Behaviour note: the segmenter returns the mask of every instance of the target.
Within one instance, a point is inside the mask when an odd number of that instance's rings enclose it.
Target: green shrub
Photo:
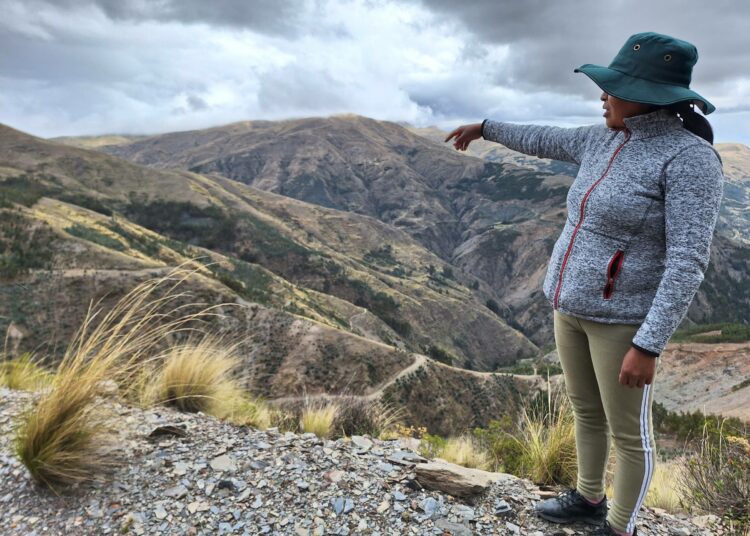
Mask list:
[[[121,241],[100,232],[96,230],[77,223],[66,228],[65,231],[73,236],[92,242],[107,248],[119,251],[124,251],[128,248]]]
[[[681,483],[688,494],[687,501],[689,505],[720,516],[736,525],[738,531],[750,529],[750,444],[746,438],[734,436],[725,432],[720,425],[718,437],[704,433],[701,438],[700,448],[683,462],[683,470],[680,474]]]

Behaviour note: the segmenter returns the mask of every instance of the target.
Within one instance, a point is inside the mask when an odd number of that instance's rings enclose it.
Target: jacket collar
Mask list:
[[[682,128],[682,122],[680,118],[665,109],[660,109],[653,112],[647,113],[625,118],[623,120],[627,130],[631,132],[631,139],[638,139],[651,137],[665,134],[678,128]]]

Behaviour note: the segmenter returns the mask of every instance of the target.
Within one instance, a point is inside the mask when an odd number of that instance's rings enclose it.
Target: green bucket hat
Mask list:
[[[643,32],[632,35],[623,46],[608,67],[590,64],[585,64],[573,71],[585,74],[605,92],[623,100],[658,105],[667,105],[683,101],[689,101],[700,107],[705,116],[715,111],[715,106],[703,97],[689,88],[693,66],[697,63],[698,55],[696,47],[691,43],[662,34],[651,32]]]

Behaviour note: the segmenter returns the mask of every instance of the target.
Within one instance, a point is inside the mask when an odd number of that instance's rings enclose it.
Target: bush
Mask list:
[[[420,454],[429,458],[437,458],[466,467],[487,470],[492,470],[492,459],[474,436],[467,434],[451,437],[446,439],[436,435],[424,434],[420,443]]]
[[[347,395],[337,398],[339,407],[332,425],[334,437],[357,435],[369,435],[373,437],[385,437],[390,436],[402,419],[404,412],[403,408],[395,408],[378,400],[373,400],[353,395]]]
[[[427,355],[434,359],[438,361],[449,365],[453,365],[455,358],[452,354],[440,346],[432,344],[428,347],[426,351]]]
[[[521,475],[523,471],[523,456],[524,450],[522,444],[514,434],[515,430],[510,418],[507,414],[500,419],[492,419],[486,428],[475,428],[472,432],[489,455],[494,471],[504,472],[516,475]]]
[[[722,432],[717,441],[707,433],[703,433],[699,451],[684,460],[681,482],[687,493],[686,501],[689,505],[720,516],[724,519],[738,524],[739,528],[750,529],[750,444],[745,437],[726,435]]]

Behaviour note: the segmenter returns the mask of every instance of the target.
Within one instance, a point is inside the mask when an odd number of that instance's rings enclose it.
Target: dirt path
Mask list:
[[[268,400],[269,403],[279,404],[304,400],[333,400],[349,398],[355,398],[370,401],[379,398],[384,391],[398,380],[414,372],[427,363],[428,359],[425,355],[419,354],[413,354],[415,357],[413,363],[403,369],[383,383],[374,388],[372,392],[361,395],[348,395],[321,393],[309,395],[291,396],[281,397]],[[449,368],[459,372],[471,374],[486,379],[492,376],[500,375],[505,376],[509,375],[516,379],[530,383],[532,388],[546,389],[546,378],[540,375],[525,375],[505,373],[472,371],[472,370],[463,369],[432,360],[428,360],[434,365]],[[553,377],[553,382],[557,381],[558,377]]]

